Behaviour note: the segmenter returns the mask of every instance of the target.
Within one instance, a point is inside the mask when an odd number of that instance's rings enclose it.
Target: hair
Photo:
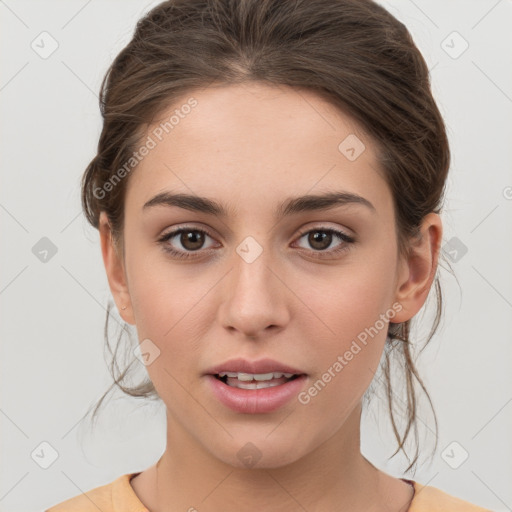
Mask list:
[[[98,229],[100,211],[106,211],[114,244],[124,258],[123,228],[125,192],[129,175],[109,187],[115,174],[132,156],[155,117],[187,94],[215,83],[226,86],[254,81],[276,86],[288,86],[313,91],[355,121],[373,142],[377,152],[379,167],[393,196],[398,252],[402,258],[409,254],[411,240],[419,235],[422,221],[429,212],[440,213],[450,161],[450,151],[444,122],[432,95],[428,67],[406,27],[385,9],[371,0],[167,0],[152,8],[138,21],[132,38],[112,62],[101,83],[100,102],[103,124],[96,155],[88,165],[82,178],[82,207],[88,222]],[[408,458],[404,444],[414,425],[416,452],[407,472],[417,463],[418,453],[416,380],[427,397],[434,414],[436,433],[435,453],[438,441],[437,418],[429,395],[413,361],[410,345],[411,320],[389,325],[383,360],[386,394],[391,421],[398,446],[392,457],[401,449]],[[150,379],[134,387],[123,384],[131,365],[120,371],[117,360],[123,329],[113,353],[108,340],[109,302],[105,324],[105,339],[112,358],[110,370],[114,382],[96,405],[93,418],[106,395],[116,386],[132,397],[159,398]],[[406,431],[400,435],[395,419],[396,395],[391,386],[390,358],[393,354],[400,359],[407,392]],[[442,294],[437,271],[434,281],[438,307],[425,347],[436,331],[442,314]]]

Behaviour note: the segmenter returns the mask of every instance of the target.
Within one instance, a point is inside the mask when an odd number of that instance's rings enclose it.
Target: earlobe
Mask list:
[[[431,212],[423,220],[418,240],[411,242],[409,255],[406,261],[401,262],[400,271],[398,275],[397,288],[394,299],[402,305],[402,310],[394,317],[393,322],[400,323],[411,319],[424,305],[434,280],[437,268],[442,236],[442,223],[439,215]]]
[[[103,210],[100,214],[99,225],[100,240],[103,260],[110,289],[119,312],[124,321],[131,324],[134,324],[131,302],[122,257],[116,249],[113,239],[109,221],[106,214]]]

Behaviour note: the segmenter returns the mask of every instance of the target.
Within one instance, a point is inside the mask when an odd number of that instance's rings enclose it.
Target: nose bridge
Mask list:
[[[282,326],[287,318],[287,310],[282,289],[283,285],[275,275],[277,263],[272,257],[273,251],[268,247],[269,237],[255,235],[246,237],[236,248],[233,268],[230,275],[226,299],[224,303],[225,318],[222,320],[225,326],[233,327],[249,336],[254,337],[262,330],[269,326]]]
[[[246,236],[235,249],[236,254],[233,277],[234,281],[235,293],[243,292],[241,294],[250,296],[258,294],[269,295],[273,295],[270,290],[274,285],[269,267],[276,264],[272,260],[272,251],[269,247],[270,239],[262,235]]]

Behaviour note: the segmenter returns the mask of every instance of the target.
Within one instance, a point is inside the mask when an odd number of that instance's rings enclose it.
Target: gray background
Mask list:
[[[79,179],[94,154],[101,126],[97,95],[101,80],[110,62],[131,37],[137,19],[158,1],[0,1],[1,74],[0,78],[1,160],[0,217],[2,240],[0,285],[1,327],[1,456],[0,511],[7,512],[36,511],[153,464],[165,449],[165,419],[163,407],[121,398],[111,400],[92,433],[84,416],[110,384],[103,354],[103,325],[109,293],[96,231],[87,224],[80,210]],[[457,1],[396,0],[382,3],[410,29],[431,70],[434,93],[447,124],[453,156],[444,214],[444,248],[459,281],[443,268],[440,272],[445,300],[445,315],[440,329],[417,363],[433,400],[440,424],[439,446],[432,462],[426,458],[433,446],[432,418],[424,400],[419,423],[423,460],[413,479],[493,510],[512,510],[512,385],[511,359],[512,305],[512,175],[511,171],[512,111],[512,2],[504,0]],[[376,397],[362,425],[362,452],[378,467],[396,476],[404,476],[407,460],[400,455],[388,462],[395,446],[381,391],[376,385]],[[42,238],[47,237],[58,251],[41,259]],[[434,305],[430,298],[422,318],[427,322]],[[49,56],[40,53],[51,50],[52,39],[59,47]]]

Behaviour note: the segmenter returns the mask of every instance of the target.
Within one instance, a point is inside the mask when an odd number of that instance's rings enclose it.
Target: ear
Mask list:
[[[119,312],[124,321],[133,325],[135,324],[130,296],[122,257],[118,252],[113,241],[110,225],[106,213],[100,211],[99,227],[102,255],[109,285],[111,292]],[[124,310],[122,308],[126,306]]]
[[[411,319],[421,308],[425,302],[436,274],[443,229],[441,220],[439,215],[433,212],[426,215],[422,223],[419,237],[412,242],[408,258],[399,262],[399,269],[395,297],[395,301],[399,302],[404,308],[393,317],[393,323],[400,323]]]

